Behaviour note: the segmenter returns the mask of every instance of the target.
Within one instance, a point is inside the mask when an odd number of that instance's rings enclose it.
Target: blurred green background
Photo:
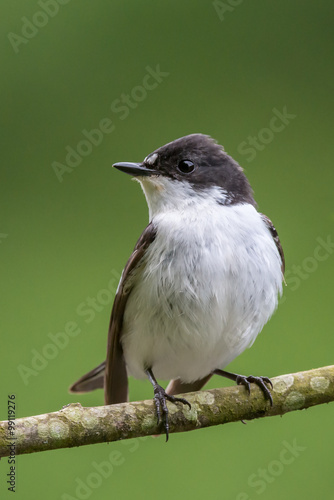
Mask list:
[[[2,318],[0,419],[7,419],[7,394],[16,393],[17,417],[56,411],[67,403],[79,401],[85,406],[102,405],[102,391],[80,396],[68,395],[67,388],[75,379],[104,359],[112,296],[101,292],[121,271],[149,216],[140,186],[110,167],[116,161],[139,161],[156,148],[185,134],[200,132],[214,136],[245,169],[260,209],[275,222],[285,251],[288,283],[279,309],[252,347],[229,366],[230,371],[271,376],[333,364],[333,299],[334,257],[331,245],[326,249],[320,241],[334,241],[333,174],[333,2],[296,0],[242,2],[168,1],[46,1],[16,0],[3,4],[1,20],[1,157],[1,215],[0,234]],[[17,457],[17,499],[109,498],[201,498],[243,500],[258,498],[331,498],[333,493],[333,407],[329,405],[243,425],[239,423],[172,436],[167,446],[162,438],[92,446]],[[81,331],[39,371],[23,379],[17,367],[31,367],[33,352],[41,353],[54,334],[64,331],[65,323],[76,322]],[[94,483],[95,488],[76,490],[79,483],[93,481],[94,463],[104,462],[115,449],[122,455],[111,476]],[[150,383],[130,380],[131,400],[153,397]],[[56,162],[65,165],[68,147],[82,151],[76,166],[60,174]],[[269,130],[275,110],[283,114],[285,107],[289,117],[280,131]],[[279,460],[286,443],[302,448],[288,465]],[[80,143],[88,132],[102,124],[109,131],[95,137],[96,145]],[[6,488],[7,460],[0,461],[0,494],[10,495]],[[95,313],[83,315],[89,297],[98,300]],[[164,74],[156,84],[145,75],[158,68]],[[208,387],[222,386],[221,378],[213,378]],[[130,95],[130,102],[120,111],[123,95]],[[252,153],[246,151],[253,136],[257,141]],[[144,81],[155,89],[138,89]]]

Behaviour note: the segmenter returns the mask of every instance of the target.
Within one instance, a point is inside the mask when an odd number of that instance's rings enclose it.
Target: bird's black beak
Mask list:
[[[158,171],[151,169],[147,168],[143,163],[138,163],[120,162],[122,163],[117,163],[112,166],[123,172],[133,176],[135,177],[140,176],[146,176],[157,175]]]

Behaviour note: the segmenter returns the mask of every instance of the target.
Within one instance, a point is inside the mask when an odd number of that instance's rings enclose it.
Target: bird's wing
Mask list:
[[[278,251],[281,258],[282,264],[281,268],[282,270],[282,275],[284,275],[285,269],[285,261],[283,249],[276,229],[272,222],[266,215],[262,214],[260,214],[263,220],[271,234],[274,241],[276,245]]]
[[[127,301],[132,289],[133,284],[133,280],[139,265],[147,249],[154,240],[156,235],[156,229],[151,222],[146,228],[139,239],[123,271],[122,276],[116,294],[111,314],[108,336],[107,354],[104,384],[105,398],[105,404],[113,404],[128,401],[128,380],[124,356],[121,341],[123,317]]]

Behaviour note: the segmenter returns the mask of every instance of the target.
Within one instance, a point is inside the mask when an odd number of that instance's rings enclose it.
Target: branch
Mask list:
[[[0,457],[9,456],[15,443],[15,454],[24,454],[55,449],[65,448],[158,434],[162,430],[157,424],[156,414],[153,400],[149,400],[106,406],[84,408],[78,403],[67,405],[58,412],[16,419],[14,437],[9,437],[7,421],[0,422]],[[279,376],[272,379],[273,387],[273,407],[264,399],[262,391],[255,385],[251,384],[251,395],[249,396],[244,386],[237,386],[190,393],[185,396],[192,405],[191,411],[184,405],[168,404],[169,413],[170,433],[186,431],[243,420],[250,420],[261,417],[282,415],[288,412],[307,408],[316,405],[334,401],[334,365],[312,370]]]

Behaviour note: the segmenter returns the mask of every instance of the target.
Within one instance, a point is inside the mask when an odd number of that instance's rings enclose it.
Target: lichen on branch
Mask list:
[[[57,412],[16,419],[14,437],[8,434],[8,421],[0,421],[0,457],[8,456],[11,445],[15,444],[15,454],[23,454],[107,442],[159,434],[163,430],[158,424],[153,400],[147,400],[100,407],[83,407],[78,403],[67,405]],[[184,395],[191,404],[191,409],[181,404],[175,405],[168,402],[170,433],[182,432],[244,420],[251,420],[256,418],[279,415],[317,405],[334,401],[334,365],[312,370],[279,376],[271,379],[273,384],[273,407],[264,399],[262,391],[252,383],[250,396],[244,386],[237,386],[190,393]]]

